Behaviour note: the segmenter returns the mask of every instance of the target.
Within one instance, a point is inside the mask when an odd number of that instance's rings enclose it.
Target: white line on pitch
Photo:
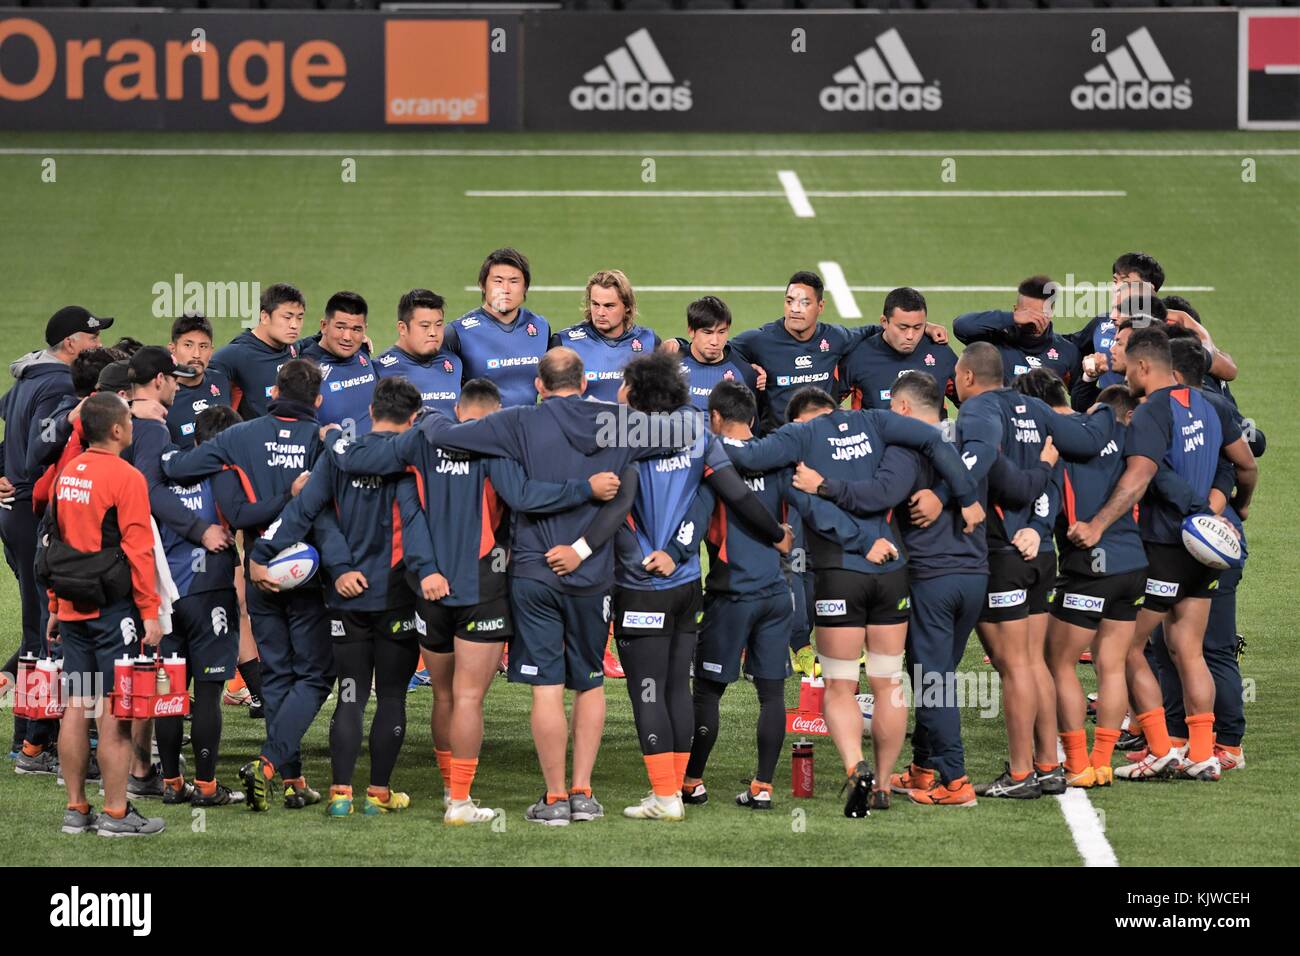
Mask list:
[[[1076,846],[1086,867],[1118,867],[1119,863],[1113,849],[1107,840],[1096,812],[1082,789],[1070,788],[1066,793],[1056,797]]]
[[[1127,196],[1126,191],[1106,190],[896,190],[804,191],[800,187],[797,195],[782,175],[782,182],[787,188],[783,191],[759,190],[465,190],[464,195],[469,198],[759,198],[783,196],[789,200],[797,215],[804,217],[814,215],[808,198],[1122,198]],[[801,201],[806,212],[801,212],[796,201]]]
[[[767,158],[844,158],[1015,157],[1038,158],[1067,157],[1124,157],[1143,158],[1186,157],[1300,156],[1300,149],[1291,148],[1189,149],[1010,149],[760,149],[738,150],[716,149],[660,149],[649,146],[643,149],[350,149],[343,148],[323,149],[287,148],[255,149],[219,148],[140,148],[43,146],[0,148],[0,156],[126,156],[149,157],[366,157],[458,158],[584,157]]]
[[[841,267],[837,262],[825,261],[817,263],[824,280],[826,290],[830,293],[836,309],[841,317],[847,319],[861,318],[862,314],[854,298]]]
[[[766,285],[636,285],[635,292],[642,293],[776,293],[784,292],[786,286]],[[916,287],[928,293],[1003,293],[1016,291],[1015,285],[937,285],[917,284]],[[579,293],[585,291],[585,285],[531,285],[530,291],[536,293]],[[848,285],[850,292],[878,293],[891,291],[896,287],[882,285]],[[1169,292],[1213,292],[1217,290],[1212,286],[1163,286],[1163,290]],[[479,291],[477,286],[464,286],[462,291],[469,292]]]
[[[1300,65],[1290,65],[1280,64],[1278,65],[1270,65],[1266,66],[1264,72],[1271,75],[1291,75],[1300,74]]]
[[[778,177],[784,189],[786,197],[797,218],[815,218],[815,212],[796,172],[792,170],[783,170],[778,172]]]

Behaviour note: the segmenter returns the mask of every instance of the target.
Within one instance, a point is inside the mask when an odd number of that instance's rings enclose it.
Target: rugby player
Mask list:
[[[985,342],[993,344],[1001,354],[1004,364],[1004,383],[1008,385],[1019,375],[1036,368],[1046,368],[1056,373],[1068,387],[1081,375],[1081,356],[1075,344],[1054,330],[1052,320],[1053,282],[1048,276],[1038,275],[1026,279],[1018,285],[1016,305],[1012,311],[992,310],[960,315],[953,323],[953,333],[962,343]]]
[[[533,686],[532,727],[547,791],[525,814],[528,820],[558,827],[569,824],[574,796],[584,798],[582,817],[590,819],[603,814],[591,793],[591,778],[604,722],[602,652],[608,637],[613,554],[608,541],[589,547],[583,536],[597,506],[589,503],[555,515],[517,515],[512,556],[511,606],[515,630],[509,661],[509,679]],[[682,442],[679,429],[661,428],[636,411],[614,411],[607,404],[583,400],[586,381],[579,355],[562,347],[548,351],[539,362],[535,387],[544,399],[537,405],[511,407],[479,420],[452,425],[441,415],[426,415],[419,428],[436,446],[516,459],[530,479],[559,482],[575,475],[610,471],[619,476],[631,462],[671,451]],[[572,787],[566,787],[567,723],[564,710],[564,688],[574,690]],[[577,564],[575,570],[561,577],[551,566],[551,561]]]
[[[737,474],[720,442],[707,438],[701,455],[688,447],[678,449],[671,455],[639,463],[638,485],[627,526],[620,529],[616,550],[613,626],[626,672],[637,732],[652,790],[638,805],[626,808],[623,815],[636,819],[684,820],[681,789],[692,747],[694,720],[690,678],[702,613],[699,548],[706,522],[689,518],[702,482],[741,517],[761,539],[787,553],[793,542],[793,530],[779,523]],[[638,359],[627,365],[618,398],[639,412],[696,415],[677,360],[666,353]],[[680,546],[675,557],[666,550],[672,543]]]
[[[686,311],[688,341],[685,350],[679,349],[683,374],[687,376],[691,402],[702,411],[708,412],[711,393],[723,381],[743,384],[756,394],[761,388],[758,373],[748,362],[740,358],[728,342],[733,317],[725,302],[714,296],[705,296],[690,303]]]
[[[1038,556],[1039,542],[1028,532],[1033,504],[1009,500],[990,484],[988,537],[989,575],[987,599],[976,630],[1003,683],[1009,759],[1003,774],[990,783],[975,786],[977,795],[1028,800],[1042,796],[1044,781],[1050,793],[1064,789],[1064,776],[1056,767],[1038,775],[1032,761],[1039,690],[1029,649],[1028,615],[1044,613],[1055,578],[1053,555]],[[962,405],[958,421],[962,458],[976,483],[987,477],[1001,453],[1015,470],[1026,471],[1036,466],[1046,438],[1050,435],[1063,458],[1085,461],[1099,453],[1109,438],[1113,415],[1108,407],[1082,420],[1055,414],[1041,401],[1004,387],[1004,354],[987,342],[975,342],[962,353],[956,368],[957,392]],[[944,499],[929,489],[913,496],[912,519],[929,521],[939,513]]]
[[[1151,302],[1165,282],[1165,271],[1155,258],[1143,252],[1129,252],[1119,256],[1113,263],[1111,285],[1111,312],[1095,317],[1081,329],[1065,336],[1080,351],[1082,377],[1095,384],[1097,390],[1116,384],[1124,384],[1123,373],[1110,365],[1110,354],[1118,322],[1124,318],[1115,311],[1120,302],[1131,297],[1142,311],[1149,311]],[[1076,400],[1074,407],[1080,411],[1086,410],[1086,406]]]
[[[260,586],[245,589],[254,636],[262,659],[264,704],[266,712],[266,743],[260,754],[241,769],[249,810],[267,811],[270,784],[277,772],[282,776],[285,808],[297,810],[320,801],[320,794],[306,784],[301,765],[301,741],[329,692],[332,663],[329,621],[325,614],[318,577],[288,591],[275,592]],[[251,502],[274,498],[291,489],[298,477],[313,466],[322,446],[315,412],[320,400],[321,369],[309,360],[291,359],[279,369],[267,415],[235,426],[186,452],[172,451],[163,456],[163,471],[173,482],[190,483],[227,468],[236,470]]]
[[[860,817],[889,805],[887,777],[878,782],[862,755],[862,716],[854,696],[858,688],[859,659],[865,646],[868,653],[866,674],[876,700],[872,734],[877,767],[887,774],[899,755],[906,727],[906,704],[900,691],[908,614],[907,571],[889,513],[883,508],[864,519],[832,506],[818,510],[806,496],[799,503],[816,578],[815,602],[816,642],[826,683],[825,720],[846,768],[848,795],[845,816]],[[727,449],[738,466],[756,472],[803,463],[824,478],[849,480],[873,477],[888,446],[900,444],[921,451],[947,481],[961,506],[967,532],[985,518],[976,490],[963,464],[938,430],[884,410],[838,410],[831,395],[811,387],[791,398],[789,414],[799,416],[806,410],[814,415],[807,421],[788,424],[764,438]],[[903,501],[909,489],[896,487],[891,507]]]
[[[178,375],[178,388],[167,415],[167,426],[173,442],[184,451],[195,444],[195,421],[199,413],[211,406],[222,405],[231,406],[231,382],[221,370],[209,367],[212,358],[214,333],[211,322],[201,314],[187,313],[172,324],[169,349],[177,365],[195,370],[193,375]]]
[[[233,406],[246,420],[267,414],[279,370],[286,362],[299,356],[301,350],[298,341],[305,315],[305,298],[299,290],[288,284],[276,283],[263,290],[260,301],[259,323],[252,329],[242,332],[229,343],[214,353],[208,367],[225,374],[231,385],[231,399]]]
[[[1220,573],[1195,560],[1180,543],[1181,514],[1152,482],[1161,463],[1166,464],[1202,498],[1209,496],[1222,454],[1236,467],[1236,493],[1233,504],[1239,515],[1248,508],[1258,475],[1254,457],[1226,406],[1211,402],[1203,392],[1179,385],[1173,375],[1168,335],[1158,325],[1128,322],[1118,328],[1129,391],[1146,399],[1133,415],[1125,448],[1126,468],[1110,497],[1092,520],[1078,523],[1068,534],[1077,548],[1095,548],[1103,532],[1141,500],[1139,522],[1148,560],[1146,595],[1127,660],[1126,678],[1149,749],[1146,758],[1115,770],[1117,779],[1144,780],[1178,773],[1203,780],[1218,780],[1220,769],[1213,751],[1214,685],[1203,655],[1203,644],[1211,595]],[[1171,745],[1159,686],[1143,653],[1149,636],[1157,623],[1162,623],[1184,690],[1188,743],[1186,755]]]
[[[907,371],[920,371],[934,378],[943,396],[956,400],[954,374],[957,356],[948,345],[937,343],[926,338],[927,306],[924,296],[912,287],[900,287],[886,295],[880,322],[881,333],[863,339],[845,356],[840,369],[840,380],[850,391],[854,408],[890,408],[892,383]]]
[[[300,355],[315,362],[320,366],[322,377],[321,396],[318,417],[322,424],[339,424],[348,437],[364,434],[370,430],[369,406],[377,378],[366,344],[367,303],[358,293],[344,291],[333,294],[327,302],[320,324],[319,340],[307,342]]]
[[[599,270],[588,279],[584,295],[584,318],[582,323],[566,328],[551,336],[550,347],[569,347],[581,356],[588,384],[587,398],[616,403],[623,379],[623,368],[638,356],[650,354],[660,346],[660,339],[654,331],[639,325],[634,291],[626,275],[621,270]]]
[[[351,474],[399,474],[404,470],[415,472],[418,497],[413,515],[403,511],[403,528],[420,523],[422,534],[406,542],[404,549],[408,585],[416,595],[422,656],[432,679],[435,701],[431,728],[447,792],[444,822],[456,826],[490,821],[495,813],[469,799],[483,738],[483,704],[504,645],[514,632],[507,591],[512,511],[538,514],[564,510],[589,501],[609,501],[618,490],[617,476],[607,473],[555,483],[528,480],[513,459],[470,456],[430,445],[417,431],[390,441],[379,435],[348,444],[335,453],[337,466]],[[501,409],[499,391],[488,379],[466,381],[455,411],[458,421],[476,421]],[[462,520],[448,523],[446,515],[460,515]]]
[[[444,298],[428,289],[414,289],[402,295],[397,308],[397,343],[374,360],[375,371],[381,377],[404,376],[419,389],[424,407],[452,413],[459,397],[462,380],[462,363],[457,355],[444,349]]]
[[[694,663],[693,703],[695,731],[682,786],[682,800],[689,805],[707,803],[703,774],[720,729],[720,701],[728,686],[740,680],[743,654],[744,673],[752,680],[759,700],[756,770],[748,788],[735,797],[739,806],[762,811],[772,807],[774,773],[785,735],[784,680],[790,673],[788,649],[794,611],[794,597],[780,554],[725,502],[718,502],[708,516],[707,546],[709,565],[699,642]],[[719,381],[708,397],[711,431],[721,439],[723,448],[752,439],[758,410],[753,392],[738,380]],[[786,493],[793,477],[789,468],[766,472],[741,472],[741,477],[777,521],[785,521],[787,513]]]
[[[504,406],[533,405],[539,400],[534,380],[540,356],[549,348],[551,329],[547,320],[524,307],[531,278],[529,260],[514,248],[496,249],[485,258],[477,278],[483,301],[480,307],[462,316],[446,330],[443,349],[458,356],[463,364],[462,374],[465,379],[487,378],[498,384]]]

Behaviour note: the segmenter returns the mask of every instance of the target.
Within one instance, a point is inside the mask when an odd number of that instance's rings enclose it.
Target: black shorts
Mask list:
[[[429,602],[422,597],[417,600],[418,615],[421,621],[419,640],[421,647],[433,653],[445,654],[454,652],[454,638],[481,643],[504,643],[514,634],[513,622],[509,601],[502,596],[480,604],[457,606],[450,606],[441,601]]]
[[[1006,622],[1026,619],[1029,615],[1047,612],[1056,576],[1055,553],[1051,552],[1041,553],[1027,562],[1017,551],[990,551],[989,556],[989,579],[985,605],[979,618],[980,622]]]
[[[622,639],[632,639],[645,636],[662,636],[680,633],[695,633],[699,631],[703,613],[703,602],[701,582],[696,580],[672,588],[661,590],[644,590],[616,587],[613,593],[613,624],[615,637]]]
[[[186,660],[188,675],[195,681],[224,681],[233,678],[236,670],[239,641],[239,611],[235,589],[227,588],[188,595],[177,602],[172,609],[172,631],[163,638],[160,652],[165,656],[178,655]]]
[[[97,699],[112,689],[115,660],[121,656],[135,657],[141,653],[141,639],[144,633],[143,624],[133,601],[124,599],[100,610],[99,617],[90,620],[58,622],[58,630],[63,648],[64,673],[69,696],[82,699]]]
[[[1201,564],[1180,544],[1147,543],[1145,547],[1148,561],[1145,608],[1159,611],[1167,611],[1180,601],[1189,598],[1211,598],[1215,592],[1222,571]]]
[[[883,573],[868,573],[839,568],[820,570],[815,573],[813,612],[814,624],[819,627],[864,627],[870,625],[891,625],[906,622],[910,614],[909,582],[906,567]]]
[[[350,643],[385,640],[406,641],[415,639],[419,633],[421,624],[412,605],[401,608],[378,611],[336,611],[327,609],[333,643]]]
[[[1056,595],[1052,608],[1052,616],[1072,625],[1095,630],[1102,620],[1133,622],[1145,598],[1146,568],[1098,577],[1076,575],[1065,575],[1059,578],[1056,585]]]
[[[571,690],[586,691],[603,685],[603,657],[610,630],[611,597],[608,593],[576,594],[562,591],[545,583],[526,578],[511,577],[510,601],[517,629],[510,644],[508,677],[509,681],[539,686],[562,685]]]

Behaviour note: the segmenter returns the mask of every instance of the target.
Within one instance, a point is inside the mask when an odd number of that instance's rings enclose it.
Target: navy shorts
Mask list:
[[[783,680],[791,674],[789,644],[794,608],[793,594],[787,587],[770,594],[757,596],[718,593],[705,595],[704,614],[695,661],[695,675],[727,685],[738,680],[741,672],[740,655],[745,652],[744,672],[757,679]]]
[[[420,646],[433,653],[445,654],[453,652],[455,638],[482,643],[503,643],[510,639],[514,632],[510,603],[502,596],[480,604],[457,606],[449,606],[441,601],[429,602],[421,596],[417,601],[417,610],[422,623]]]
[[[63,647],[64,672],[70,696],[86,699],[97,698],[112,689],[114,662],[123,655],[133,657],[140,655],[143,623],[132,600],[125,599],[100,610],[99,618],[82,621],[59,621],[58,628]]]
[[[194,593],[181,599],[172,608],[172,632],[164,636],[160,652],[165,656],[178,655],[186,660],[188,675],[195,681],[225,681],[233,678],[236,670],[239,641],[239,615],[236,591],[232,588]]]
[[[513,682],[542,686],[562,685],[569,689],[583,692],[603,685],[603,652],[608,640],[612,597],[607,593],[571,594],[527,578],[512,577],[510,596],[515,632],[510,644],[508,679]]]

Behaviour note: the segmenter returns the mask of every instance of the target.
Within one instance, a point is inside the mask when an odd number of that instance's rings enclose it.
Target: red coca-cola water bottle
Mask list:
[[[112,699],[112,713],[114,717],[130,719],[133,715],[133,702],[132,695],[134,660],[128,656],[123,656],[115,661],[114,670],[114,685]]]
[[[132,717],[136,719],[146,719],[152,716],[151,710],[156,686],[156,664],[153,658],[141,657],[136,659],[133,665],[132,682]]]
[[[801,739],[792,745],[791,768],[792,796],[798,798],[812,798],[814,794],[814,746],[812,742]]]

